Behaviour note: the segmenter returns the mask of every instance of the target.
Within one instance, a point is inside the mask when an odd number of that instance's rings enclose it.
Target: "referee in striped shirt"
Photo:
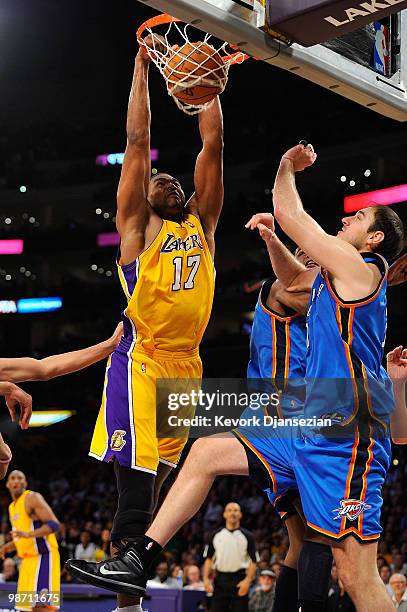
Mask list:
[[[211,534],[210,541],[205,550],[204,578],[205,590],[213,593],[211,608],[211,612],[248,612],[248,593],[252,582],[255,578],[257,557],[254,538],[250,532],[240,527],[242,515],[240,507],[237,503],[230,502],[226,505],[223,516],[226,524]],[[213,590],[209,578],[213,570],[216,571]]]

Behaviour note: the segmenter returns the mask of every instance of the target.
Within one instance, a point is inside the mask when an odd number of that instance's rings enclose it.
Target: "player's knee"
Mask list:
[[[210,442],[209,438],[199,438],[193,445],[184,466],[194,469],[198,464],[200,473],[205,472],[210,473],[212,469],[211,464],[212,462],[207,459],[212,456],[209,454],[211,453]]]
[[[143,535],[151,522],[154,502],[154,487],[155,475],[145,472],[124,467],[115,462],[115,470],[119,497],[117,511],[113,523],[111,539],[116,540]]]

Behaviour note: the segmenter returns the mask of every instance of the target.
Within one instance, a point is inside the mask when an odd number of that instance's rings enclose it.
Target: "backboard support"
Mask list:
[[[402,122],[407,120],[407,10],[399,13],[400,51],[398,55],[398,68],[391,77],[383,76],[322,45],[317,45],[305,48],[295,43],[289,46],[277,40],[263,29],[265,25],[265,10],[261,0],[137,0],[161,12],[166,12],[198,28],[230,43],[257,59],[294,73],[321,86],[347,98],[378,113]]]

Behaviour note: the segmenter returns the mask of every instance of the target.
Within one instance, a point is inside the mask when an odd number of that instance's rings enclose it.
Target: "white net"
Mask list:
[[[182,111],[190,115],[197,114],[212,104],[216,95],[223,92],[227,84],[229,68],[233,63],[242,63],[248,57],[242,52],[228,52],[228,43],[219,41],[209,34],[201,32],[189,25],[181,22],[167,15],[160,15],[143,23],[137,34],[138,41],[150,58],[158,68],[165,81],[168,93]]]

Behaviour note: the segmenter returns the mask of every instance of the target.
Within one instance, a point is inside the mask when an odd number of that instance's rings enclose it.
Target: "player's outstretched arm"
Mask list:
[[[131,263],[139,254],[143,250],[145,242],[145,231],[152,212],[147,200],[148,188],[151,172],[150,147],[150,124],[151,120],[148,81],[149,65],[150,61],[145,51],[141,47],[136,57],[132,84],[129,98],[127,118],[127,142],[117,196],[117,206],[116,225],[121,237],[121,257],[124,264]]]
[[[395,444],[407,444],[407,417],[406,394],[407,368],[407,350],[402,346],[398,346],[387,354],[387,371],[390,378],[392,380],[395,400],[395,409],[391,417],[391,433],[392,439]]]
[[[60,524],[57,518],[52,510],[41,494],[32,491],[27,497],[27,505],[26,510],[29,515],[33,516],[42,522],[41,526],[29,532],[25,532],[17,530],[13,530],[13,535],[20,538],[27,538],[36,537],[34,538],[44,537],[59,530]]]
[[[44,381],[81,370],[93,364],[106,358],[113,352],[120,341],[123,334],[123,325],[120,323],[113,334],[110,338],[98,344],[79,350],[52,356],[38,360],[31,358],[0,359],[0,379],[18,382],[40,380]]]
[[[347,283],[351,288],[357,282],[359,292],[366,285],[366,295],[375,283],[374,273],[361,257],[353,246],[335,236],[327,234],[315,220],[305,211],[296,187],[295,178],[295,173],[312,165],[317,159],[313,149],[300,144],[286,152],[282,158],[275,181],[273,194],[274,216],[285,233],[312,259],[325,269],[330,272],[333,277]]]
[[[194,177],[195,192],[188,203],[187,208],[190,212],[198,215],[201,221],[209,247],[214,255],[214,235],[223,204],[224,195],[223,174],[223,119],[220,101],[218,95],[211,106],[199,113],[199,128],[203,146],[197,158]]]

